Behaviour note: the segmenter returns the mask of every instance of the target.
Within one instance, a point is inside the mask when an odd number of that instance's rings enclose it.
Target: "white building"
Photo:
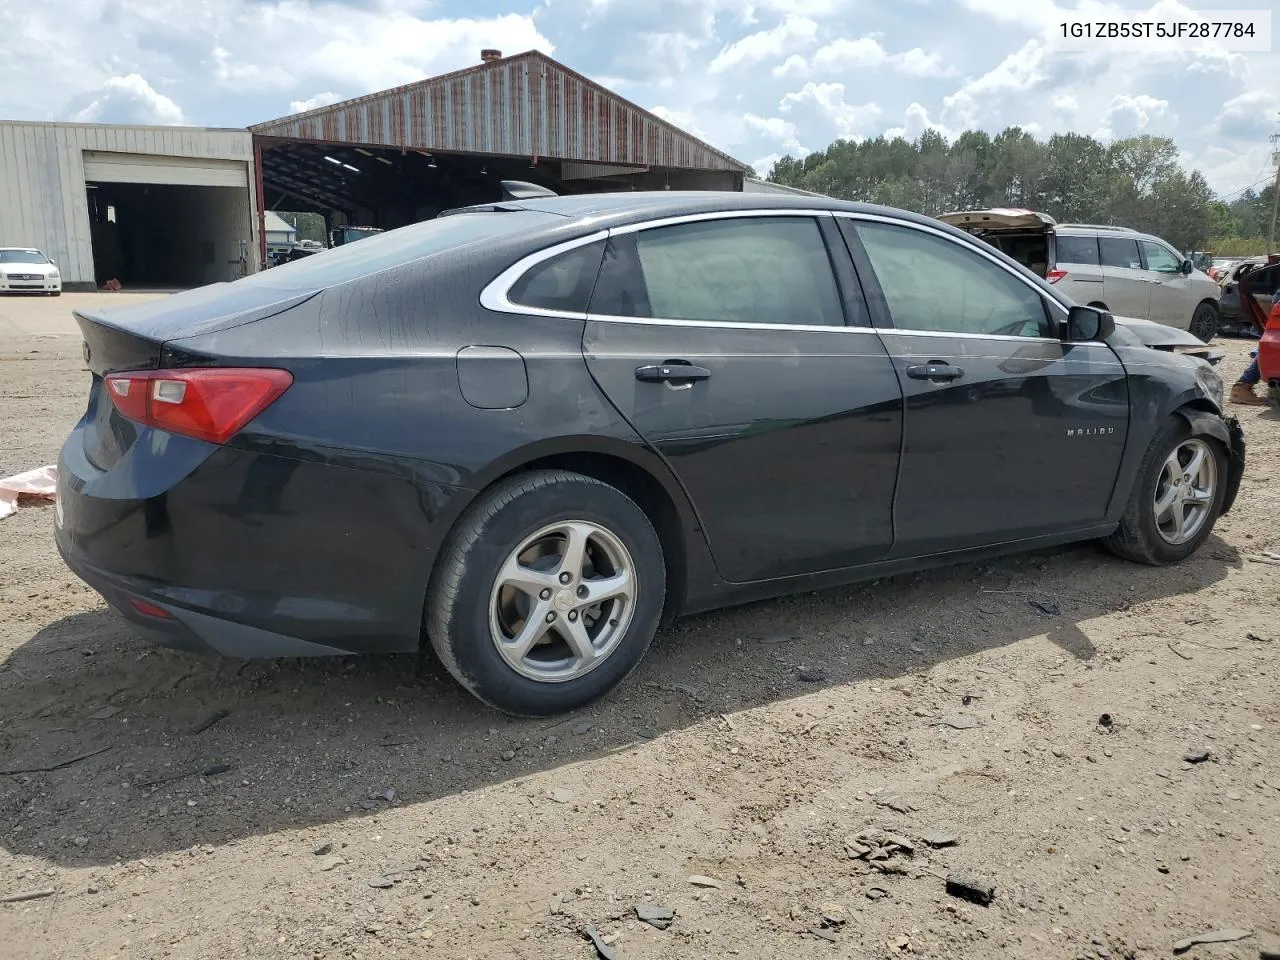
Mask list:
[[[289,252],[297,238],[296,228],[273,211],[265,211],[264,216],[264,231],[266,238],[266,244],[269,254]]]
[[[259,269],[253,141],[248,131],[198,128],[63,124],[0,121],[0,245],[41,248],[59,267],[66,290],[89,289],[114,277],[126,288],[179,288],[232,279]]]

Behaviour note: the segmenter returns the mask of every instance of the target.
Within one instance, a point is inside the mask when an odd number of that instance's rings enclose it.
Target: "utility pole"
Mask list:
[[[1272,159],[1276,166],[1276,173],[1273,185],[1273,201],[1266,255],[1270,257],[1274,252],[1277,220],[1277,213],[1280,209],[1280,150],[1273,150]],[[1280,133],[1275,133],[1269,138],[1274,148],[1280,144]]]

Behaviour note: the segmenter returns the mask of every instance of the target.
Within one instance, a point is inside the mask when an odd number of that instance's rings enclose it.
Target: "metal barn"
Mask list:
[[[252,127],[264,211],[278,209],[321,213],[332,223],[388,229],[435,216],[442,209],[501,199],[501,179],[535,182],[562,193],[620,190],[693,189],[741,191],[749,167],[535,50],[503,59],[499,51],[485,50],[480,65]]]

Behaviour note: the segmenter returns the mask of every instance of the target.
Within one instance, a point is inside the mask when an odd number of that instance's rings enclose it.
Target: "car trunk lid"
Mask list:
[[[158,369],[165,362],[166,342],[262,319],[296,306],[313,296],[315,291],[288,292],[262,287],[239,288],[226,284],[215,284],[141,304],[117,308],[76,310],[73,314],[82,332],[84,361],[93,378],[84,420],[83,443],[85,456],[93,466],[106,471],[122,458],[137,439],[141,427],[121,415],[106,392],[105,377],[115,372]],[[217,365],[217,358],[209,358],[210,365]]]
[[[986,210],[959,211],[938,215],[936,219],[955,227],[974,233],[985,233],[995,231],[1010,231],[1043,233],[1049,231],[1056,225],[1056,221],[1049,215],[1022,208],[994,208]]]

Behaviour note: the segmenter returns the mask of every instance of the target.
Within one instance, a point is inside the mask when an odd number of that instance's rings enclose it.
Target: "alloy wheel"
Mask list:
[[[1156,529],[1165,541],[1174,545],[1181,545],[1195,538],[1210,518],[1215,500],[1218,478],[1217,458],[1204,439],[1190,438],[1178,444],[1170,453],[1163,464],[1157,479],[1154,493],[1153,506]]]
[[[490,598],[489,617],[491,640],[509,666],[523,677],[542,682],[564,682],[577,679],[598,666],[613,653],[625,635],[634,611],[638,585],[635,565],[627,548],[617,536],[596,522],[569,520],[547,525],[526,538],[505,560],[495,579]]]

